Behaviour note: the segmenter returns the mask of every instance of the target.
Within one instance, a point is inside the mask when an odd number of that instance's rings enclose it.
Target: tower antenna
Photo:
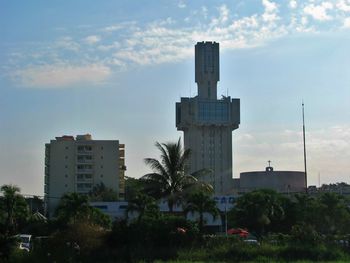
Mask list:
[[[308,192],[307,185],[307,166],[306,155],[306,151],[305,134],[305,127],[304,110],[304,103],[302,100],[302,111],[303,127],[303,142],[304,158],[304,165],[305,181],[305,189],[306,193]]]

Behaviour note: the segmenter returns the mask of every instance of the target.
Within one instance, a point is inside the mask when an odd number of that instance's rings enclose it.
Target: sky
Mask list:
[[[241,125],[233,134],[233,177],[237,178],[241,172],[265,169],[269,159],[275,170],[292,170],[303,171],[303,155],[301,103],[305,104],[306,139],[309,185],[350,181],[350,0],[323,1],[311,0],[299,1],[295,0],[275,1],[270,0],[228,1],[144,0],[94,1],[90,0],[58,1],[35,0],[31,1],[2,0],[0,7],[0,185],[11,183],[19,186],[24,194],[43,195],[45,143],[58,136],[91,133],[94,139],[118,140],[126,145],[127,176],[140,177],[149,171],[142,159],[148,157],[159,157],[154,143],[175,141],[184,134],[175,128],[175,104],[181,97],[196,96],[197,88],[194,79],[194,45],[199,41],[215,41],[220,43],[220,81],[218,85],[218,96],[227,95],[241,100]]]

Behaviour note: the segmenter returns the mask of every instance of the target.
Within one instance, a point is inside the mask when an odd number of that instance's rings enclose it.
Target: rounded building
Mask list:
[[[300,171],[274,171],[273,167],[269,166],[263,171],[256,171],[246,172],[240,173],[239,186],[239,192],[242,193],[248,192],[259,189],[271,189],[281,193],[292,193],[301,192],[305,191],[305,173]]]

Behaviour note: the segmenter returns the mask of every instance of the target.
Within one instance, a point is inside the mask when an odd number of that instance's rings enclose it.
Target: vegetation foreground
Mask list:
[[[89,195],[80,195],[76,193],[68,193],[63,196],[54,218],[50,220],[30,210],[25,198],[21,195],[18,187],[11,185],[1,186],[0,205],[0,262],[172,262],[176,263],[197,262],[350,262],[350,216],[349,201],[346,197],[332,193],[327,193],[313,196],[302,194],[284,196],[270,190],[260,190],[251,192],[237,198],[234,207],[226,214],[217,210],[215,203],[212,199],[211,186],[200,181],[200,175],[211,171],[204,170],[190,175],[186,173],[186,160],[190,153],[182,150],[179,140],[176,144],[156,144],[161,153],[160,161],[148,158],[146,162],[154,172],[137,179],[128,178],[126,182],[126,199],[128,203],[125,218],[112,222],[110,217],[90,206],[89,202],[94,200],[107,201],[115,200],[117,195],[103,186],[96,187]],[[204,212],[227,220],[228,229],[244,229],[250,236],[226,235],[206,226],[203,217]],[[22,233],[33,235],[33,243],[29,250],[20,249],[18,235]],[[166,199],[169,207],[169,213],[160,213],[157,203],[160,198]],[[182,204],[183,212],[174,213],[171,207],[175,204]],[[186,219],[187,213],[194,213],[198,216],[195,222]]]

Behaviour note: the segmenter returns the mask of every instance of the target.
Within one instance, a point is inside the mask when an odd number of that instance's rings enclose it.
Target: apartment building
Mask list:
[[[118,140],[93,140],[90,134],[84,134],[86,135],[68,136],[57,137],[49,143],[45,145],[45,181],[44,196],[46,212],[49,217],[53,216],[61,197],[68,192],[76,192],[82,194],[87,194],[92,190],[95,185],[102,183],[107,187],[112,189],[119,194],[120,199],[124,199],[124,190],[125,186],[124,179],[124,174],[126,169],[125,162],[125,144],[120,144]]]

